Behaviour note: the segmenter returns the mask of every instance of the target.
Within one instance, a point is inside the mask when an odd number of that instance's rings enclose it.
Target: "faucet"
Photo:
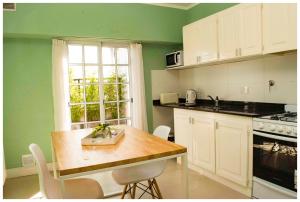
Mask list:
[[[208,96],[214,103],[216,108],[220,107],[219,106],[219,100],[218,96],[216,96],[215,100],[212,96],[208,95]]]

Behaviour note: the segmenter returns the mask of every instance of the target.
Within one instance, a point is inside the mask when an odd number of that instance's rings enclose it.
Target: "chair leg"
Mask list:
[[[154,185],[157,191],[158,196],[161,200],[162,199],[162,195],[160,191],[159,187],[155,178],[153,178]]]
[[[130,196],[131,199],[133,199],[133,194],[132,192],[133,188],[132,190],[133,186],[132,188],[131,184],[129,184],[129,189],[128,189]]]
[[[124,199],[127,189],[128,185],[125,185],[122,193],[121,199]]]
[[[133,192],[132,190],[133,194],[132,192],[132,198],[135,199],[136,187],[137,183],[134,183],[133,188]]]
[[[151,192],[152,198],[152,199],[156,198],[154,197],[153,186],[152,188],[153,184],[150,179],[149,181],[148,179],[148,182],[149,188]]]

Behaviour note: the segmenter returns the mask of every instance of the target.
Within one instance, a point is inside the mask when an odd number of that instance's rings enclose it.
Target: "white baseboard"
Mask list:
[[[37,169],[34,165],[34,167],[21,167],[9,169],[6,169],[6,177],[9,178],[13,178],[25,176],[37,174]],[[52,163],[47,163],[47,166],[50,171],[53,170]]]

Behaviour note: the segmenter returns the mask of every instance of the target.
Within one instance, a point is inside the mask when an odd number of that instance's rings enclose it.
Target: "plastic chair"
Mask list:
[[[103,198],[104,196],[102,189],[99,183],[92,179],[83,178],[77,179],[65,180],[64,183],[65,190],[64,194],[62,194],[60,181],[54,178],[50,173],[47,167],[46,161],[42,151],[38,145],[34,144],[30,144],[29,148],[36,162],[38,170],[39,177],[40,191],[46,198],[51,199],[61,199],[65,198],[70,199],[92,199]]]
[[[135,198],[136,187],[144,191],[139,198],[140,198],[146,193],[150,194],[154,198],[162,198],[162,195],[160,191],[159,187],[155,178],[162,174],[166,166],[167,160],[163,160],[161,161],[155,162],[142,165],[136,166],[115,170],[111,173],[113,177],[118,184],[125,186],[121,197],[123,199],[128,192],[131,198]],[[156,128],[153,133],[154,135],[163,139],[167,140],[171,129],[170,127],[161,125]],[[140,182],[148,180],[148,187]],[[155,196],[154,191],[156,194]]]

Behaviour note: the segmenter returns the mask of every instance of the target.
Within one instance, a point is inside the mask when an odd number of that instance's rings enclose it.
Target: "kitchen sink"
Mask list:
[[[225,110],[227,108],[222,107],[208,106],[200,106],[200,108],[210,110],[217,111],[221,110]]]

